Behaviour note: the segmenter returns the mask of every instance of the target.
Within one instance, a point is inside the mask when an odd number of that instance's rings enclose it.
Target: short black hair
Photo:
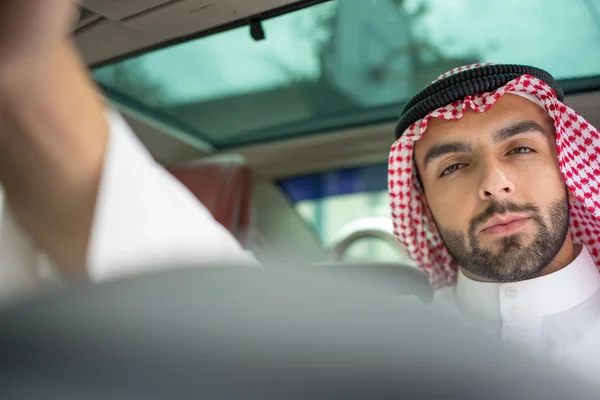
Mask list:
[[[414,159],[414,153],[413,156],[413,168],[415,169],[415,173],[417,181],[417,183],[420,189],[423,194],[425,193],[424,185],[422,179],[418,166],[415,160]]]

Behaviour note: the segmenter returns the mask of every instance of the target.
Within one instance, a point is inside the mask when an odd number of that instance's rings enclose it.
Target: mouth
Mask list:
[[[528,223],[531,219],[530,217],[519,215],[506,215],[502,216],[498,216],[493,218],[484,225],[480,231],[481,234],[490,235],[506,235],[514,233],[518,231]]]

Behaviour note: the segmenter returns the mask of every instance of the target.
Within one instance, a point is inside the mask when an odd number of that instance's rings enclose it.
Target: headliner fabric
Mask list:
[[[527,98],[533,96],[538,99],[536,103],[544,108],[554,123],[559,164],[562,175],[570,191],[577,199],[571,202],[570,229],[574,243],[585,245],[597,266],[600,262],[600,177],[600,134],[594,127],[575,111],[560,101],[551,85],[526,73],[491,91],[467,96],[432,111],[400,133],[399,138],[392,146],[389,159],[388,187],[395,235],[406,248],[408,252],[429,277],[431,285],[436,289],[455,283],[459,266],[453,259],[438,234],[430,228],[430,222],[422,209],[421,192],[413,159],[414,142],[420,139],[425,132],[430,118],[453,120],[460,119],[468,107],[477,112],[486,112],[499,98],[508,93],[520,94]],[[439,77],[434,83],[467,70],[482,68],[482,63],[451,70]]]

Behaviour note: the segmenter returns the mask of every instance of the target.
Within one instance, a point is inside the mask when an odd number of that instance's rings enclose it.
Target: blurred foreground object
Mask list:
[[[308,268],[271,270],[239,268],[192,269],[158,273],[50,295],[0,313],[0,341],[3,369],[0,379],[0,397],[15,399],[46,398],[77,399],[209,399],[434,398],[537,399],[592,398],[592,392],[577,381],[543,363],[506,351],[497,344],[453,324],[447,317],[411,305],[392,288],[353,274]]]

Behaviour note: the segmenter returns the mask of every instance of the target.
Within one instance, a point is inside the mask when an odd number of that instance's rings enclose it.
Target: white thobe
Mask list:
[[[152,270],[180,266],[209,265],[218,263],[245,264],[257,265],[256,261],[246,253],[235,239],[190,192],[187,188],[156,162],[134,134],[119,113],[111,109],[106,112],[109,125],[109,135],[85,267],[93,281],[97,282]],[[43,281],[58,276],[51,271],[50,261],[23,229],[1,193],[0,201],[0,296],[11,296],[35,288]]]
[[[578,376],[597,383],[600,364],[600,273],[587,250],[578,246],[579,254],[573,262],[559,271],[538,278],[512,283],[491,283],[474,281],[459,273],[457,284],[437,291],[432,304],[452,311],[460,315],[463,321],[501,340],[506,345],[534,353],[554,362],[573,372]]]

